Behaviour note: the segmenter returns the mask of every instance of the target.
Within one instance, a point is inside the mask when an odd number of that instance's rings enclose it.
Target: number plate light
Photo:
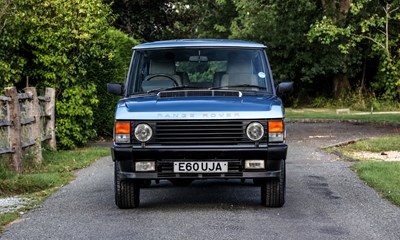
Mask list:
[[[144,172],[155,171],[155,162],[153,161],[138,161],[140,162],[135,162],[135,170],[138,172]]]
[[[265,161],[263,160],[245,160],[245,169],[265,169]]]

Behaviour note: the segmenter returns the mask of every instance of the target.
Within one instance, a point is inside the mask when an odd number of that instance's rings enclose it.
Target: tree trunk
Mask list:
[[[362,74],[360,86],[359,92],[360,90],[360,95],[364,94],[366,91],[365,83],[366,73],[367,61],[367,57],[365,57],[364,60],[363,65]]]
[[[346,19],[350,9],[350,7],[352,0],[320,0],[321,4],[324,11],[328,12],[328,14],[332,17],[334,21],[339,21],[344,20]]]
[[[340,11],[343,15],[347,16],[348,13],[350,9],[350,6],[352,1],[350,0],[341,0],[340,3]]]
[[[347,75],[339,74],[340,75],[336,75],[333,79],[333,95],[336,99],[337,98],[344,95],[349,93],[351,89],[350,83]]]

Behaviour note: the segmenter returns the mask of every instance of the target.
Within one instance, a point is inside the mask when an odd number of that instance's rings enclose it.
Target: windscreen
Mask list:
[[[189,88],[198,89],[224,89],[254,92],[259,92],[272,93],[271,83],[265,57],[263,50],[253,49],[236,49],[200,48],[198,49],[181,48],[177,49],[137,50],[134,56],[133,66],[131,70],[128,88],[129,95],[138,93],[142,93],[172,89],[185,89]]]

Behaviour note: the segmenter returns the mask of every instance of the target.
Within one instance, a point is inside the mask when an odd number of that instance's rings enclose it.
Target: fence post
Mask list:
[[[15,87],[6,87],[5,90],[5,95],[11,98],[11,102],[9,104],[9,115],[12,120],[12,125],[9,129],[9,139],[10,147],[13,151],[13,154],[10,155],[11,161],[11,166],[14,172],[22,172],[22,156],[21,133],[21,122],[20,109],[17,91]]]
[[[54,150],[56,150],[56,137],[55,130],[56,132],[55,125],[55,89],[51,88],[46,88],[45,93],[45,97],[50,99],[50,101],[46,103],[45,112],[46,115],[51,117],[50,118],[48,122],[47,120],[46,129],[50,129],[51,134],[51,138],[49,141],[49,146]]]
[[[31,131],[32,135],[31,138],[35,141],[35,145],[32,148],[32,152],[34,156],[34,159],[35,163],[41,163],[42,161],[41,141],[42,141],[41,135],[40,124],[40,107],[36,89],[35,87],[27,87],[24,91],[32,96],[31,106],[30,109],[31,111],[30,116],[34,118],[36,120],[30,125],[31,127]]]

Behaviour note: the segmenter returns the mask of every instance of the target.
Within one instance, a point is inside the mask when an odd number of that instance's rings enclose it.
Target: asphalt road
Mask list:
[[[7,227],[0,239],[396,239],[400,239],[400,209],[380,197],[375,191],[364,184],[349,168],[352,163],[339,161],[336,156],[328,154],[318,148],[349,140],[391,133],[400,133],[398,129],[339,123],[330,123],[308,124],[293,123],[288,125],[289,149],[287,164],[287,201],[283,208],[265,208],[260,205],[260,189],[247,181],[243,184],[236,180],[226,181],[207,180],[194,182],[190,187],[174,187],[167,181],[141,190],[141,207],[133,210],[120,210],[114,205],[113,184],[113,164],[110,157],[103,158],[88,168],[77,172],[77,179],[52,196],[40,207],[26,214],[15,223]]]

